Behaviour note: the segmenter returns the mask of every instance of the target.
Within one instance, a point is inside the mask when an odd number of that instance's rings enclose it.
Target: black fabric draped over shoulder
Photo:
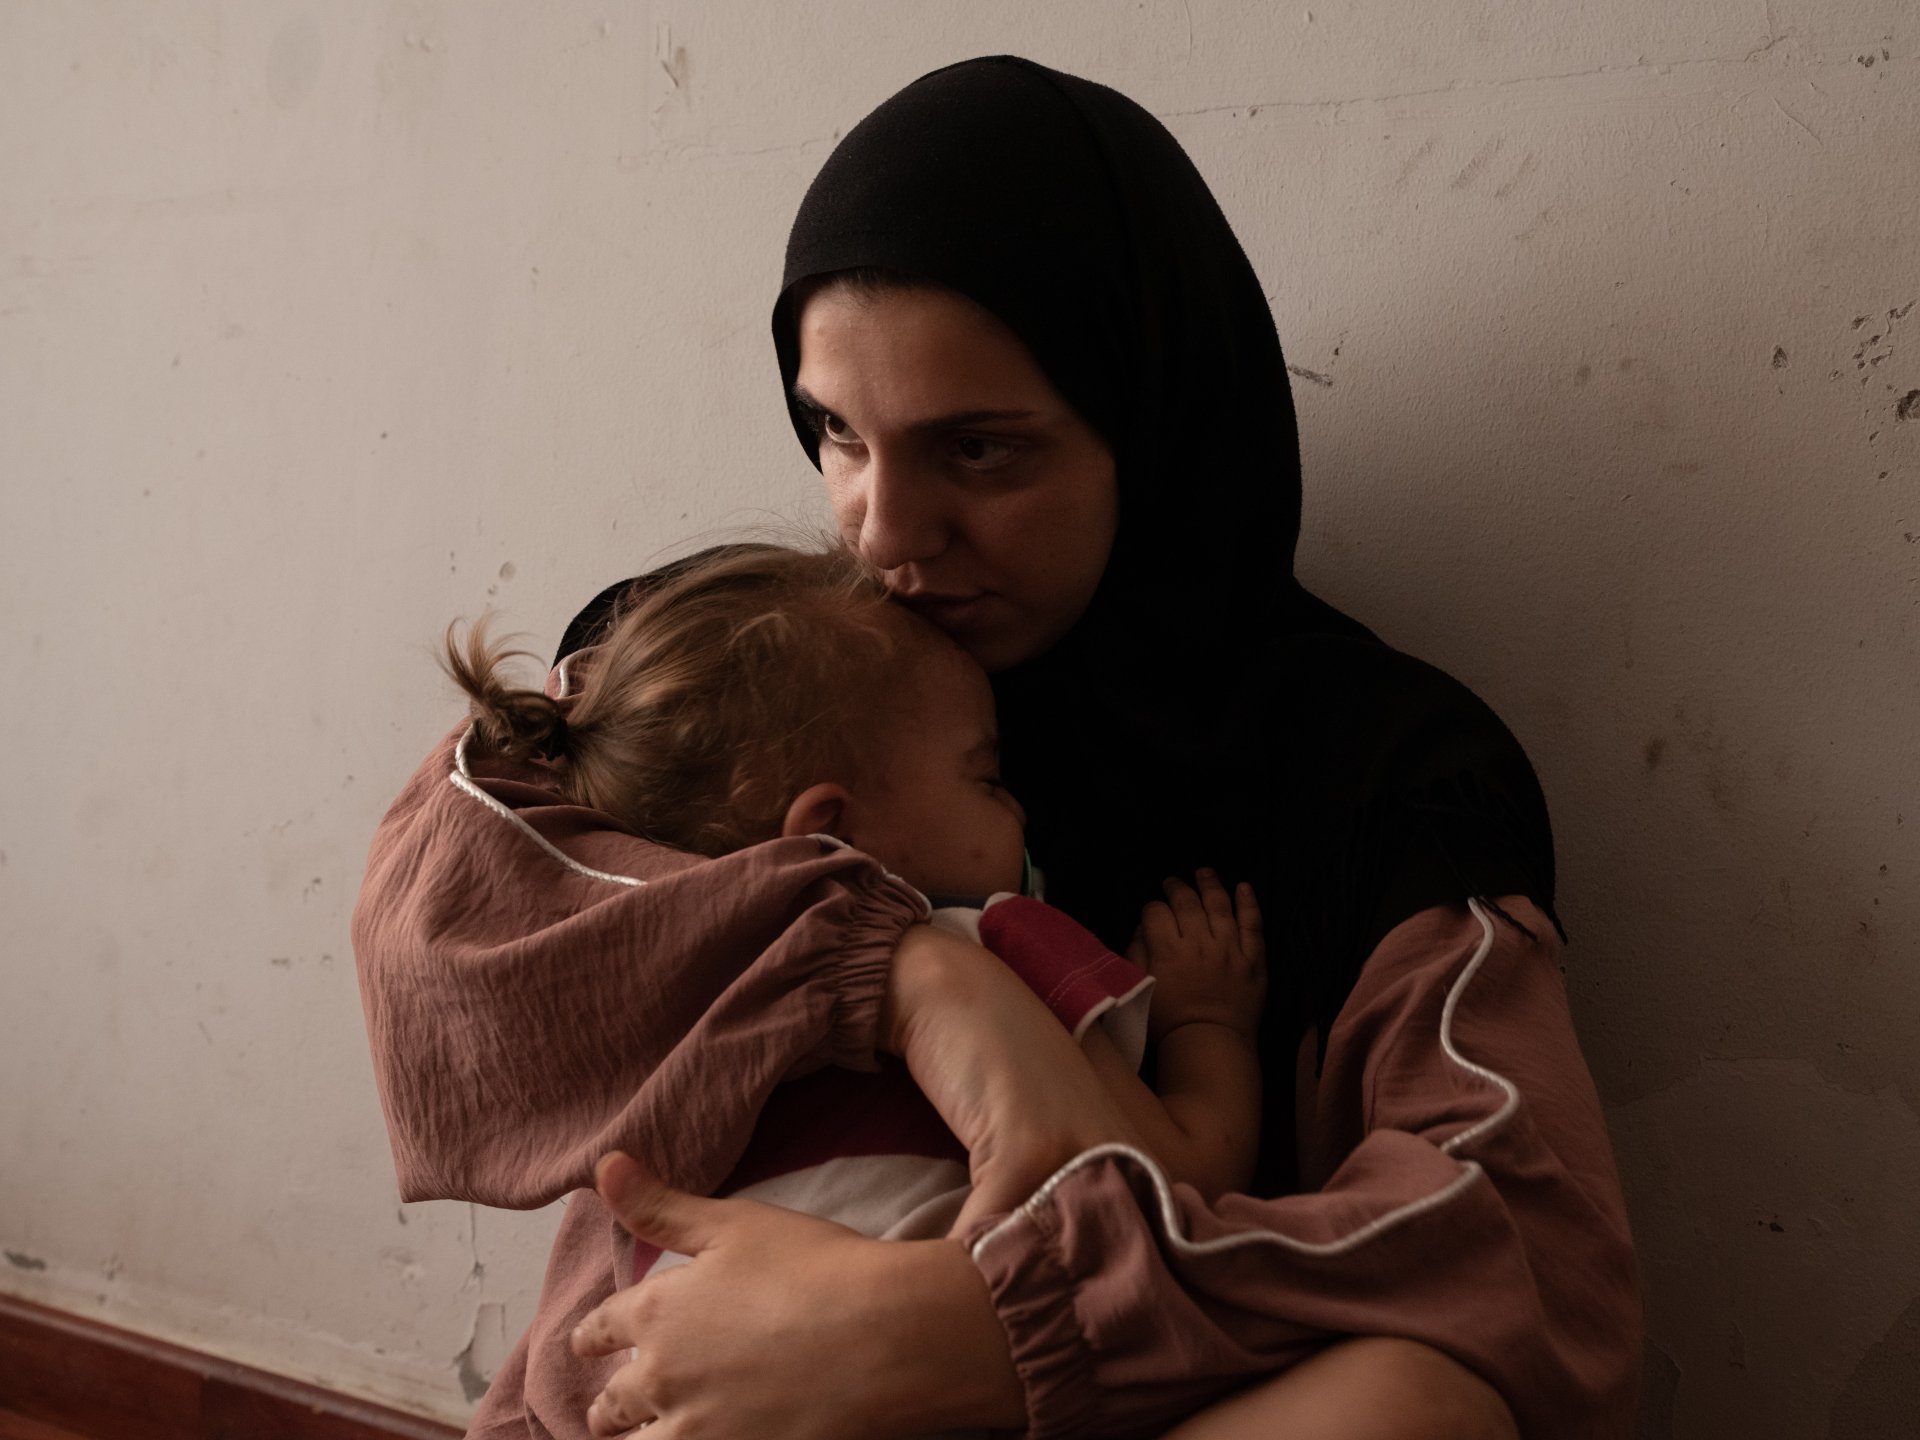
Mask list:
[[[1302,504],[1296,423],[1282,350],[1260,282],[1199,172],[1160,121],[1114,90],[1013,57],[988,57],[933,71],[887,100],[840,141],[806,195],[794,223],[772,330],[797,435],[818,464],[813,433],[790,397],[798,363],[793,287],[839,270],[875,268],[957,290],[1001,317],[1115,452],[1122,508],[1116,547],[1089,612],[1053,652],[996,676],[1007,782],[1030,811],[1029,847],[1048,877],[1048,897],[1120,948],[1162,879],[1206,865],[1255,884],[1266,916],[1273,987],[1263,1037],[1268,1125],[1256,1190],[1275,1194],[1292,1182],[1294,1054],[1307,1027],[1331,1023],[1369,953],[1388,930],[1425,907],[1475,896],[1525,893],[1552,916],[1555,861],[1544,799],[1524,752],[1493,712],[1450,676],[1381,644],[1362,626],[1305,591],[1292,574]],[[612,587],[574,622],[561,653],[587,640],[623,586]]]

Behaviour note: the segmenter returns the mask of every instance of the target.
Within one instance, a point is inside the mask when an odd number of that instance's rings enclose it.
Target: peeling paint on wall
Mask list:
[[[477,1401],[485,1392],[508,1349],[504,1328],[504,1306],[495,1302],[483,1302],[475,1308],[472,1335],[468,1343],[454,1358],[453,1364],[462,1392],[468,1401]]]

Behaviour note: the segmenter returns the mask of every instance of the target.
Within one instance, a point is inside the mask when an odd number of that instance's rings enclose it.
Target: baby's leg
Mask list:
[[[1439,1351],[1413,1341],[1365,1336],[1331,1346],[1279,1376],[1257,1384],[1195,1416],[1166,1434],[1165,1440],[1272,1440],[1283,1436],[1306,1440],[1519,1440],[1512,1416],[1496,1391],[1483,1380]]]

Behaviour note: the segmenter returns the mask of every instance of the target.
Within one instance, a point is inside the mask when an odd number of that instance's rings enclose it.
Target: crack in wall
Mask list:
[[[1720,56],[1607,65],[1543,74],[1464,82],[1363,95],[1310,100],[1257,100],[1154,112],[1162,121],[1222,114],[1256,113],[1262,110],[1333,111],[1356,105],[1381,105],[1411,100],[1491,94],[1515,88],[1605,77],[1628,78],[1641,75],[1667,76],[1680,71],[1722,68],[1736,70],[1764,62],[1792,34],[1774,35],[1770,28],[1768,41],[1738,56]],[[1844,57],[1825,55],[1808,58],[1803,68],[1826,67],[1837,68],[1858,63],[1858,57],[1850,50]],[[1785,70],[1783,62],[1771,62],[1771,68]]]

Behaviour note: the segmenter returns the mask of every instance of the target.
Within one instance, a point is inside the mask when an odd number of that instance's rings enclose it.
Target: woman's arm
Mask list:
[[[1144,1156],[1117,1145],[1082,1154],[971,1248],[1008,1342],[1034,1436],[1152,1436],[1237,1386],[1299,1365],[1345,1335],[1399,1336],[1451,1358],[1426,1378],[1464,1395],[1459,1436],[1487,1433],[1475,1386],[1490,1385],[1527,1433],[1613,1437],[1630,1422],[1639,1347],[1639,1310],[1624,1214],[1599,1109],[1571,1030],[1549,925],[1524,899],[1503,903],[1534,935],[1456,906],[1421,912],[1383,940],[1331,1035],[1315,1116],[1332,1167],[1319,1191],[1266,1201],[1231,1196],[1216,1209],[1176,1199]],[[912,1326],[888,1317],[887,1285],[907,1285],[963,1334],[968,1299],[948,1251],[900,1245],[884,1256],[848,1240],[833,1250],[848,1283],[829,1289],[790,1285],[771,1255],[754,1286],[781,1299],[748,1318],[692,1264],[644,1332],[603,1311],[582,1344],[640,1344],[643,1365],[668,1364],[683,1396],[725,1409],[776,1386],[791,1408],[832,1416],[818,1434],[905,1434],[942,1425],[1003,1423],[988,1407],[964,1412],[956,1397],[989,1394],[995,1366],[980,1363],[973,1340],[956,1350],[953,1384],[915,1398],[889,1389],[886,1373],[932,1374]],[[728,1311],[741,1353],[766,1359],[771,1340],[803,1312],[813,1333],[864,1358],[856,1374],[835,1373],[831,1384],[685,1352],[675,1337],[682,1318]],[[1356,1374],[1410,1352],[1372,1348],[1340,1366],[1301,1372],[1323,1402],[1370,1386]],[[1394,1416],[1352,1414],[1356,1435],[1394,1435]]]
[[[1234,1195],[1211,1209],[1169,1189],[1146,1160],[1117,1146],[1077,1158],[1007,1221],[976,1239],[973,1250],[1013,1341],[1036,1435],[1151,1435],[1234,1384],[1294,1365],[1338,1335],[1400,1336],[1438,1349],[1494,1385],[1524,1433],[1612,1438],[1630,1424],[1639,1356],[1640,1315],[1631,1243],[1601,1111],[1572,1032],[1551,925],[1524,897],[1501,902],[1513,925],[1485,905],[1433,907],[1396,926],[1373,953],[1331,1032],[1308,1136],[1307,1178],[1317,1190],[1263,1201]]]
[[[577,1353],[590,1358],[639,1350],[594,1400],[587,1421],[595,1436],[627,1435],[647,1423],[646,1440],[673,1440],[680,1434],[813,1440],[900,1436],[956,1428],[1019,1429],[1026,1421],[1026,1392],[980,1274],[954,1241],[876,1243],[825,1221],[744,1200],[709,1200],[669,1190],[623,1157],[609,1157],[601,1169],[601,1192],[615,1215],[636,1235],[698,1258],[618,1297],[587,1318],[572,1338]],[[1361,1338],[1333,1343],[1284,1372],[1221,1402],[1167,1433],[1167,1440],[1269,1440],[1280,1434],[1308,1440],[1518,1440],[1510,1411],[1492,1386],[1443,1353],[1411,1340]],[[754,1293],[753,1323],[744,1325],[738,1296]]]

